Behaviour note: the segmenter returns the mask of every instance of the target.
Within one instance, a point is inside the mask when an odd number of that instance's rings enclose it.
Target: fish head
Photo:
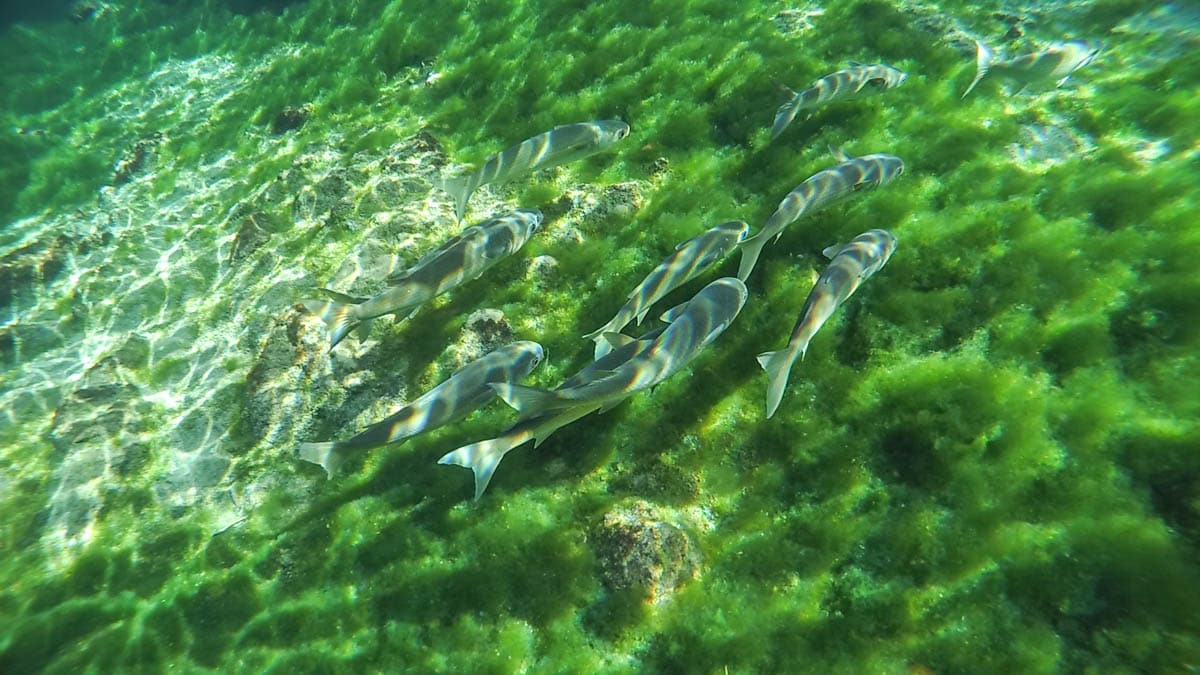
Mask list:
[[[1076,54],[1072,71],[1077,70],[1086,66],[1092,62],[1100,52],[1102,48],[1102,44],[1099,40],[1090,39],[1071,42],[1067,44],[1072,47]]]
[[[890,258],[896,247],[898,241],[894,234],[888,230],[882,229],[872,229],[856,237],[852,242],[867,246],[871,253],[870,257],[880,261],[876,264],[880,267]]]
[[[630,131],[629,125],[622,121],[618,120],[604,120],[593,123],[599,132],[600,137],[599,142],[600,147],[606,148],[627,137]]]
[[[723,277],[712,282],[700,292],[711,305],[716,308],[718,313],[727,316],[729,321],[740,312],[748,296],[748,292],[744,283],[736,277]]]
[[[517,221],[528,229],[530,235],[537,232],[540,228],[543,220],[543,215],[541,211],[537,209],[518,209],[510,214],[510,217]]]
[[[528,371],[532,371],[534,369],[544,360],[545,352],[543,347],[539,343],[528,341],[529,366]]]
[[[723,234],[734,237],[735,243],[739,243],[745,240],[749,232],[749,225],[744,221],[730,221],[717,226],[715,229]]]
[[[886,79],[886,88],[890,89],[899,86],[905,82],[907,78],[907,73],[896,68],[889,67]]]
[[[898,157],[893,155],[883,154],[877,156],[880,168],[880,172],[879,185],[888,182],[898,177],[904,173],[905,169],[905,163]]]

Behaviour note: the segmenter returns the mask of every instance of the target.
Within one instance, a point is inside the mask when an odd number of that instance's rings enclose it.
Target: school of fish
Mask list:
[[[750,298],[747,283],[767,243],[777,242],[790,224],[842,200],[882,187],[904,174],[905,162],[892,154],[876,153],[854,157],[834,148],[834,165],[810,175],[789,192],[755,234],[744,220],[718,224],[681,243],[634,287],[611,320],[583,337],[593,341],[593,360],[552,390],[520,384],[546,356],[541,344],[524,340],[505,345],[460,368],[447,379],[393,413],[344,440],[301,443],[296,457],[321,466],[332,478],[347,459],[374,448],[394,444],[458,419],[498,398],[517,411],[517,422],[494,438],[465,445],[443,455],[437,462],[472,469],[477,500],[483,495],[505,454],[532,440],[535,447],[558,430],[590,414],[606,411],[683,370],[731,325]],[[386,278],[387,290],[369,298],[357,298],[329,289],[319,289],[324,298],[302,300],[303,306],[327,324],[331,351],[353,330],[365,340],[374,319],[388,314],[407,320],[433,298],[480,277],[502,259],[517,253],[542,226],[543,214],[535,209],[518,209],[477,222],[421,257],[412,267]],[[765,418],[773,417],[782,403],[794,363],[805,356],[815,335],[866,280],[880,271],[897,249],[897,236],[876,227],[821,251],[830,260],[801,304],[793,331],[783,348],[758,354],[757,361],[767,375]],[[616,119],[565,124],[520,142],[485,160],[475,171],[441,180],[440,186],[451,198],[456,219],[464,220],[471,195],[484,185],[504,183],[609,150],[630,134],[630,126]],[[1100,51],[1100,43],[1078,40],[1053,44],[1039,51],[1003,60],[981,42],[977,42],[976,75],[962,95],[963,99],[989,75],[1016,84],[1019,90],[1047,85],[1062,86],[1072,74],[1092,62]],[[909,74],[889,65],[850,63],[848,67],[817,79],[807,90],[789,92],[771,124],[771,141],[777,140],[803,110],[811,117],[818,108],[885,92],[904,84]],[[623,333],[630,323],[640,326],[655,304],[737,251],[742,251],[737,274],[713,279],[684,302],[660,314],[661,324],[636,338]]]

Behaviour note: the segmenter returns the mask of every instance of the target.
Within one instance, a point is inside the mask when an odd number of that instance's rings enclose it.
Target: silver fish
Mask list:
[[[856,98],[888,90],[900,86],[907,79],[907,74],[893,67],[882,64],[859,64],[851,61],[850,67],[833,73],[815,81],[811,87],[800,92],[791,91],[792,97],[778,109],[772,129],[772,140],[776,139],[790,124],[801,110],[816,108],[832,102]]]
[[[745,286],[737,278],[722,278],[709,284],[690,300],[662,315],[669,325],[638,340],[613,333],[604,334],[615,348],[551,391],[503,383],[490,385],[506,401],[521,413],[520,421],[500,437],[464,446],[443,456],[438,463],[459,465],[474,470],[476,500],[482,495],[499,463],[509,451],[533,439],[538,445],[558,429],[591,413],[612,408],[636,392],[658,383],[684,366],[725,329],[744,305],[747,294]]]
[[[772,417],[779,405],[786,387],[791,367],[797,358],[803,358],[812,338],[839,306],[855,292],[860,284],[884,266],[894,251],[897,241],[894,235],[887,230],[873,229],[857,236],[847,244],[827,247],[823,252],[831,261],[827,268],[821,273],[808,297],[786,347],[782,350],[760,354],[757,359],[769,376],[767,396],[767,418]]]
[[[669,324],[647,350],[610,371],[596,371],[588,381],[568,388],[560,388],[553,391],[511,384],[497,384],[491,385],[507,403],[519,411],[521,419],[527,419],[549,411],[594,402],[604,409],[608,409],[634,392],[654,386],[687,364],[706,346],[724,331],[740,311],[747,297],[746,286],[737,278],[727,277],[711,282],[688,301],[670,310],[661,319]]]
[[[519,422],[498,437],[467,445],[450,452],[439,459],[438,464],[453,464],[472,469],[475,481],[475,500],[479,499],[487,487],[499,463],[508,452],[533,439],[535,448],[557,430],[601,408],[602,404],[594,402],[584,402],[579,405],[553,411]],[[665,328],[660,328],[636,340],[622,336],[610,336],[619,343],[602,358],[588,363],[585,367],[560,385],[558,389],[571,388],[591,380],[596,372],[605,372],[641,354],[653,346],[655,340]]]
[[[1098,41],[1083,40],[1057,43],[1039,51],[1005,60],[996,60],[994,52],[982,42],[977,41],[977,74],[961,97],[966,97],[986,75],[992,73],[1019,84],[1023,87],[1054,81],[1056,87],[1064,84],[1071,74],[1092,62],[1102,47]]]
[[[327,289],[320,289],[332,300],[306,300],[301,303],[326,323],[331,335],[331,350],[352,330],[359,326],[362,337],[369,331],[369,322],[377,317],[390,314],[403,318],[411,317],[425,302],[463,283],[477,278],[503,258],[519,250],[541,225],[542,215],[538,210],[517,210],[470,227],[425,255],[411,268],[388,276],[389,289],[369,299],[352,297]]]
[[[491,157],[478,169],[467,175],[444,180],[441,187],[455,199],[457,219],[461,220],[465,214],[468,200],[475,190],[483,184],[505,182],[540,169],[561,165],[605,150],[628,135],[630,126],[618,120],[606,120],[558,126],[552,130],[532,137]]]
[[[631,321],[635,320],[639,326],[654,303],[693,278],[734,249],[747,235],[749,226],[743,221],[732,221],[714,227],[678,245],[673,253],[653,270],[628,296],[627,301],[608,323],[584,337],[595,341],[594,358],[599,358],[610,350],[609,342],[603,337],[607,333],[618,333]]]
[[[773,236],[777,241],[786,226],[799,218],[855,193],[876,188],[901,175],[905,168],[902,160],[896,156],[885,154],[872,154],[853,158],[836,149],[833,153],[840,163],[835,166],[818,172],[793,189],[780,203],[760,232],[743,242],[738,277],[744,281],[749,277],[763,248]]]
[[[495,350],[463,366],[444,381],[391,415],[344,441],[304,443],[299,446],[298,458],[321,465],[331,478],[348,456],[354,453],[397,442],[440,426],[459,418],[493,400],[496,395],[489,383],[518,381],[527,376],[543,359],[544,351],[537,342],[519,341]]]

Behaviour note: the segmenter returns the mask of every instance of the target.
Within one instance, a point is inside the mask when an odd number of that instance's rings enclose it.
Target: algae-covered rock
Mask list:
[[[306,104],[298,107],[287,107],[281,110],[277,113],[272,121],[271,128],[272,133],[276,135],[301,128],[305,123],[311,113],[312,109],[311,105]]]
[[[475,360],[497,348],[513,342],[515,338],[512,327],[502,311],[490,308],[473,311],[467,318],[458,342],[449,349],[458,367]]]
[[[664,602],[679,588],[698,575],[700,568],[700,557],[692,535],[682,527],[666,521],[660,511],[644,501],[639,501],[630,506],[616,509],[605,514],[599,524],[593,528],[588,541],[600,565],[601,579],[608,588],[614,590],[641,589],[649,601],[656,604]]]
[[[261,341],[256,359],[247,376],[246,389],[246,404],[244,413],[245,431],[251,442],[284,442],[309,424],[315,397],[328,387],[332,372],[327,352],[328,340],[321,321],[298,306],[293,306],[277,315]]]

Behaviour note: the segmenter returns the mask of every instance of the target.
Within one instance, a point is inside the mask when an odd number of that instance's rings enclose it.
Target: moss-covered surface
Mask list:
[[[322,672],[344,670],[619,672],[1186,672],[1200,665],[1200,273],[1199,52],[1193,48],[1196,17],[1131,1],[1088,0],[1033,14],[974,3],[830,2],[805,31],[783,32],[771,18],[787,4],[692,0],[364,2],[170,3],[119,2],[86,21],[7,26],[0,46],[0,242],[5,290],[0,300],[0,672],[166,671]],[[367,460],[332,482],[290,457],[298,436],[341,435],[445,377],[455,364],[446,349],[475,307],[502,308],[517,338],[540,340],[551,356],[532,379],[547,386],[585,361],[592,345],[578,336],[604,322],[643,274],[682,240],[725,219],[760,225],[792,186],[832,163],[827,146],[902,156],[908,172],[893,185],[802,220],[763,253],[743,315],[692,368],[616,409],[508,456],[483,501],[471,505],[468,472],[433,464],[449,448],[499,432],[512,417],[501,405]],[[563,191],[636,181],[642,205],[550,228],[520,254],[557,259],[552,277],[523,276],[524,260],[507,261],[406,324],[377,327],[374,367],[355,375],[388,399],[366,401],[304,323],[283,314],[306,287],[332,278],[345,257],[372,245],[409,260],[453,227],[445,194],[388,181],[408,159],[386,155],[422,130],[465,165],[556,124],[614,116],[634,129],[615,150],[493,194],[509,204],[560,212]],[[827,245],[876,226],[898,234],[898,252],[816,337],[775,419],[763,420],[764,378],[752,356],[783,344]],[[698,546],[699,574],[662,604],[603,585],[593,533],[608,512],[642,500],[658,505]],[[1073,37],[1103,37],[1108,49],[1059,93],[1012,96],[996,81],[959,100],[974,71],[972,55],[944,39],[958,26],[1002,47]],[[768,144],[780,83],[798,87],[851,61],[887,61],[910,73],[903,87],[820,111]],[[1079,153],[1030,164],[1011,148],[1033,124],[1078,138]],[[263,359],[271,334],[309,351],[301,367]],[[239,230],[268,238],[236,265],[229,260]],[[275,115],[308,104],[304,126],[274,135]],[[302,422],[261,412],[273,403],[319,416]],[[142,140],[145,165],[119,175]],[[232,521],[227,502],[254,504]],[[475,217],[495,200],[472,199]]]

